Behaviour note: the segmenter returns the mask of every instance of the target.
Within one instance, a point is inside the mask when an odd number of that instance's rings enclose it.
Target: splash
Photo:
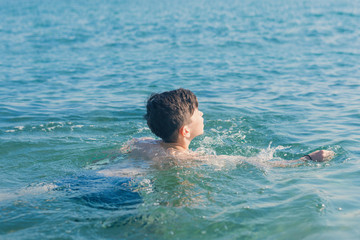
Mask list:
[[[272,161],[282,161],[284,160],[275,156],[275,153],[280,150],[287,149],[291,147],[285,147],[280,145],[275,147],[271,147],[272,143],[271,141],[266,149],[261,149],[259,153],[254,156],[248,157],[240,155],[218,155],[215,149],[211,148],[211,146],[207,145],[197,148],[195,152],[203,156],[199,158],[205,160],[207,164],[214,166],[216,170],[221,170],[230,168],[234,168],[245,163],[264,169],[273,166]],[[219,141],[214,139],[210,140],[206,137],[204,140],[205,143],[215,143]]]
[[[259,162],[267,162],[274,159],[275,158],[274,155],[278,150],[282,150],[290,148],[291,147],[285,147],[280,145],[276,147],[271,147],[272,143],[271,141],[266,149],[262,149],[256,157],[257,158]]]

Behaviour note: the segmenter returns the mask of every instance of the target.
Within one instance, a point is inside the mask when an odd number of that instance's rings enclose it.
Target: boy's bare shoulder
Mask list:
[[[161,141],[160,140],[156,140],[152,138],[134,138],[126,143],[124,147],[121,148],[122,152],[127,153],[134,157],[138,157],[148,159],[150,160],[156,158],[154,157],[164,156],[166,152],[161,145]]]
[[[135,147],[143,148],[146,147],[160,146],[160,140],[157,140],[149,137],[145,137],[143,138],[135,138],[130,141],[134,146]]]
[[[131,156],[137,158],[141,158],[145,160],[153,160],[156,162],[161,162],[164,160],[167,162],[173,160],[180,161],[192,159],[198,155],[193,152],[189,151],[184,152],[180,152],[172,148],[164,148],[161,140],[156,140],[152,138],[137,138],[129,141],[122,149],[122,153],[127,153]]]

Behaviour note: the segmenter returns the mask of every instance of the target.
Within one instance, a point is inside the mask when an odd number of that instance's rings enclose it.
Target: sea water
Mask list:
[[[221,1],[210,0],[190,1],[168,1],[114,0],[106,1],[0,0],[0,239],[358,239],[360,235],[360,147],[360,4],[359,0]],[[190,89],[198,96],[200,110],[204,111],[205,133],[190,144],[192,150],[219,155],[255,157],[260,164],[232,161],[225,156],[209,163],[192,166],[176,166],[159,171],[154,170],[145,159],[134,159],[119,151],[130,139],[153,136],[143,120],[145,100],[150,94],[180,87]],[[275,159],[292,160],[319,149],[335,151],[335,159],[325,163],[309,163],[303,166],[288,168],[274,168],[262,163]]]

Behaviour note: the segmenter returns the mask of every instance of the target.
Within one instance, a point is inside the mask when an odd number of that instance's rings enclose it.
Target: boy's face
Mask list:
[[[196,108],[193,114],[190,119],[190,123],[188,125],[190,129],[191,137],[191,139],[195,138],[195,137],[200,135],[203,134],[204,130],[204,124],[203,113]]]

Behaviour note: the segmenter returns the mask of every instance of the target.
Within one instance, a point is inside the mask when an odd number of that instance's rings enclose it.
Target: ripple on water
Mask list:
[[[189,232],[194,239],[209,238],[292,239],[335,238],[358,239],[359,205],[358,193],[359,135],[359,69],[356,63],[360,61],[358,24],[360,16],[356,1],[236,1],[143,1],[73,1],[36,1],[0,1],[0,170],[0,207],[2,211],[1,237],[12,239],[53,238],[102,238],[150,239],[189,238]],[[115,152],[130,139],[153,136],[143,119],[146,98],[153,92],[159,92],[179,87],[189,88],[197,94],[205,120],[205,133],[193,141],[190,147],[194,150],[225,156],[206,164],[198,164],[192,167],[176,167],[166,171],[149,171],[144,179],[137,174],[137,193],[141,198],[134,209],[123,210],[119,206],[123,185],[112,178],[84,178],[80,176],[84,168],[93,173],[106,169],[118,177],[127,177],[116,167],[138,163],[124,155],[116,157]],[[335,159],[325,164],[311,163],[297,168],[272,168],[262,165],[275,159],[291,160],[318,149],[333,150],[336,154]],[[236,155],[258,158],[257,164],[233,160]],[[62,181],[62,189],[53,190],[54,184]]]

